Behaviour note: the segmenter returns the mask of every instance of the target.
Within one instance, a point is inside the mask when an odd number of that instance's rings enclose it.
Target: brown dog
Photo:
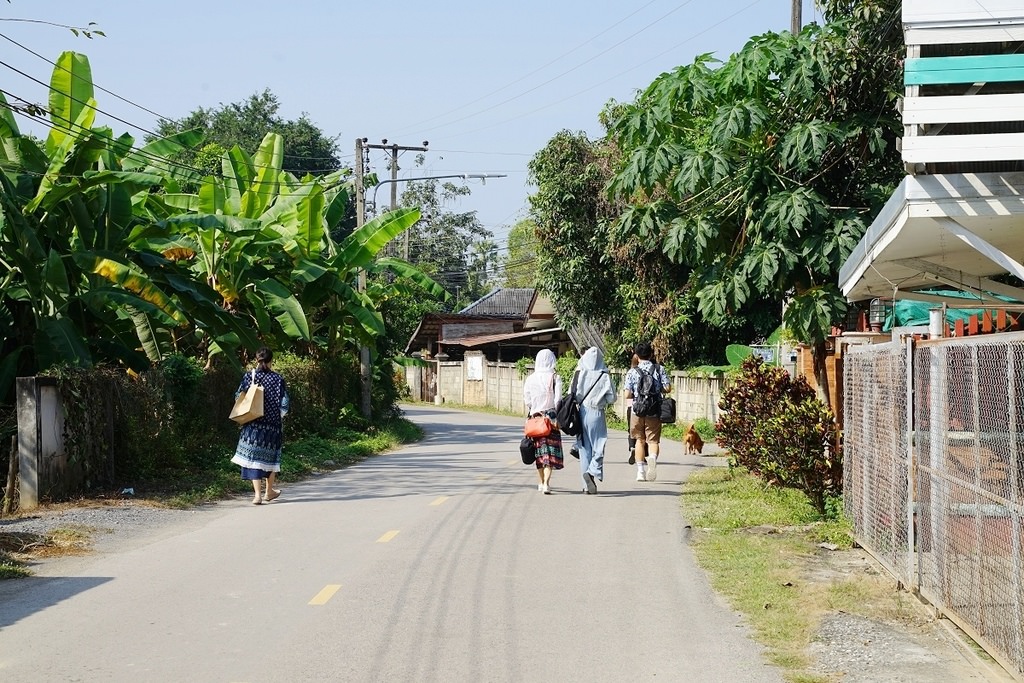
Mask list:
[[[701,454],[704,443],[692,424],[684,435],[685,453],[690,454]]]

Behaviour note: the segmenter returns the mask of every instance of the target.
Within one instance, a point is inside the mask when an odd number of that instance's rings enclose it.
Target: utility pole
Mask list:
[[[398,207],[398,198],[397,185],[399,168],[398,163],[399,151],[428,151],[428,141],[423,141],[422,146],[404,146],[393,143],[389,145],[386,138],[379,144],[364,144],[365,149],[376,149],[385,150],[390,153],[390,172],[391,186],[390,209],[395,211]],[[409,230],[403,234],[403,260],[409,260]]]
[[[364,156],[365,139],[357,138],[355,142],[355,166],[354,170],[355,180],[356,230],[362,228],[365,222]],[[368,419],[372,415],[370,349],[364,342],[360,347],[360,378],[361,396],[360,407],[362,415]],[[366,269],[360,269],[358,275],[358,290],[361,294],[366,291]]]
[[[796,35],[802,30],[802,0],[792,0],[791,21],[791,34]]]
[[[398,157],[399,151],[427,151],[428,142],[424,141],[422,146],[404,146],[393,144],[389,146],[385,138],[381,144],[368,144],[367,138],[357,138],[355,142],[355,167],[354,171],[356,214],[356,230],[364,226],[366,210],[364,178],[364,154],[370,149],[388,150],[391,155],[391,210],[397,209],[397,189]],[[369,419],[372,412],[371,392],[372,386],[370,355],[370,348],[364,344],[360,347],[361,414]],[[361,269],[358,278],[358,288],[361,293],[366,291],[366,271]],[[405,260],[408,260],[409,244],[408,231],[405,232]]]

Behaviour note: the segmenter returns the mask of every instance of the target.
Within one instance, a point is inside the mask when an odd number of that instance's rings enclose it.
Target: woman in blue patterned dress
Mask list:
[[[256,352],[257,365],[255,373],[246,372],[235,394],[235,398],[248,389],[255,376],[255,383],[264,388],[264,415],[242,426],[237,448],[231,462],[241,466],[242,479],[252,481],[254,496],[252,503],[256,505],[276,499],[281,493],[273,487],[280,468],[283,436],[282,419],[289,409],[289,399],[283,378],[271,370],[272,352],[264,346]],[[265,480],[265,493],[261,494],[261,483]]]
[[[551,350],[543,349],[537,354],[534,372],[527,377],[524,383],[524,401],[529,416],[546,415],[554,422],[555,416],[555,406],[557,399],[561,394],[561,380],[555,371],[556,361],[555,355]],[[538,491],[550,495],[550,479],[553,471],[563,469],[563,458],[562,445],[559,431],[556,426],[548,436],[535,438],[536,454],[535,464],[539,478]]]

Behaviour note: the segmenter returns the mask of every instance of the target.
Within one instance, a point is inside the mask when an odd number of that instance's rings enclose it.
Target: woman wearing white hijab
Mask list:
[[[544,348],[538,353],[535,363],[535,369],[524,382],[524,401],[529,416],[543,414],[554,420],[556,399],[561,395],[562,386],[560,378],[555,371],[556,358],[553,352]],[[564,465],[560,434],[556,426],[548,436],[535,438],[536,454],[535,465],[539,476],[538,491],[546,494],[550,493],[550,478],[553,470],[562,469]]]
[[[596,481],[603,481],[603,467],[604,453],[607,440],[607,425],[605,419],[605,407],[615,402],[616,395],[600,350],[596,346],[588,349],[578,363],[576,371],[575,396],[580,403],[582,432],[577,441],[581,471],[585,493],[595,494],[597,490]]]

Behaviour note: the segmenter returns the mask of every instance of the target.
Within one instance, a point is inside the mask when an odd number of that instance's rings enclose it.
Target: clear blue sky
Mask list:
[[[177,119],[197,108],[237,102],[268,88],[279,98],[285,119],[305,114],[329,136],[337,136],[345,163],[352,163],[355,137],[413,145],[429,140],[426,167],[414,170],[412,154],[401,157],[401,176],[504,172],[509,177],[471,184],[472,195],[453,209],[474,210],[501,242],[509,226],[527,213],[527,162],[559,129],[582,130],[595,137],[602,133],[596,117],[609,99],[629,100],[659,74],[709,51],[724,59],[756,34],[789,29],[791,0],[631,0],[520,0],[516,2],[395,0],[391,2],[186,0],[163,4],[145,0],[13,0],[0,6],[0,56],[0,89],[44,105],[47,89],[28,77],[48,83],[52,66],[10,40],[52,61],[65,49],[88,55],[95,83],[145,109],[98,90],[99,122],[142,139],[144,130],[154,130],[157,115]],[[67,29],[9,19],[28,19],[78,26],[95,22],[107,37],[78,38]],[[804,0],[804,22],[822,21],[811,0]],[[384,152],[372,156],[377,172],[385,178]],[[18,124],[39,134],[39,130],[22,120]]]

